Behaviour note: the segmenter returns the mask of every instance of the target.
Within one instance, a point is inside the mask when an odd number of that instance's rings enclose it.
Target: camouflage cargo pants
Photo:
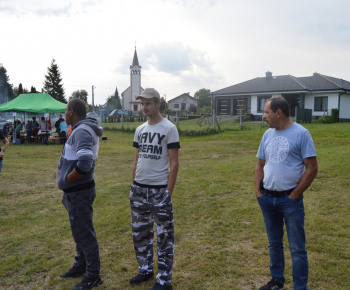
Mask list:
[[[130,198],[132,229],[132,233],[136,257],[139,267],[139,273],[144,274],[153,272],[154,263],[153,260],[153,242],[154,236],[153,225],[155,221],[157,235],[158,272],[157,278],[158,282],[163,285],[172,285],[172,271],[174,252],[174,227],[172,201],[166,188],[151,188],[141,187],[134,184],[131,185]]]

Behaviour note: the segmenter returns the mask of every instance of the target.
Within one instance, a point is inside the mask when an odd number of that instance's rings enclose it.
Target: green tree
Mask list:
[[[38,93],[35,87],[33,86],[32,85],[30,92],[31,93]]]
[[[114,94],[114,95],[109,96],[106,101],[106,106],[107,110],[109,113],[113,110],[116,109],[120,109],[122,108],[120,99],[117,87]]]
[[[163,113],[164,113],[167,108],[167,104],[164,97],[161,97],[160,104],[160,112]]]
[[[48,67],[47,75],[45,75],[44,87],[44,91],[57,100],[64,103],[68,103],[65,97],[65,94],[62,82],[61,74],[59,70],[58,66],[55,61],[55,59],[53,59],[51,63],[50,67]]]
[[[86,105],[88,101],[87,100],[88,92],[85,90],[77,90],[75,91],[71,94],[71,95],[69,99],[70,100],[74,98],[77,98],[83,100]]]
[[[114,95],[116,103],[116,109],[120,109],[122,108],[121,104],[121,100],[119,95],[117,87],[116,88],[115,93]]]
[[[17,95],[15,96],[17,96],[24,93],[23,87],[21,82],[18,87]]]
[[[206,106],[210,107],[211,105],[211,100],[208,96],[210,92],[210,89],[208,89],[202,88],[194,94],[194,98],[198,100],[198,108],[202,108]]]
[[[28,89],[24,88],[23,87],[21,83],[20,83],[18,87],[14,87],[13,92],[15,97],[16,97],[21,94],[28,94]]]
[[[13,85],[9,83],[9,76],[7,75],[7,71],[0,63],[0,103],[3,103],[11,100],[14,98]]]

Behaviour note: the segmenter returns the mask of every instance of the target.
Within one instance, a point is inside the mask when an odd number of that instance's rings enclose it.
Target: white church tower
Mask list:
[[[143,90],[141,86],[141,66],[139,65],[138,56],[137,58],[136,46],[135,49],[132,65],[130,65],[130,86],[121,94],[122,100],[122,104],[123,110],[130,110],[134,112],[136,112],[140,111],[140,104],[138,100],[136,100],[136,97],[141,94]]]

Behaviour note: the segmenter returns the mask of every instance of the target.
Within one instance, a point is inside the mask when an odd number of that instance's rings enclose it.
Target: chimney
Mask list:
[[[266,79],[271,79],[272,77],[272,72],[267,71],[266,74]]]

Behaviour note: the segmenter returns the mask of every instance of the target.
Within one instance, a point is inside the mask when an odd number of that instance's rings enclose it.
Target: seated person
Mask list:
[[[40,130],[41,132],[45,132],[49,131],[49,124],[45,119],[45,117],[42,117],[41,119],[40,126]]]
[[[20,140],[21,138],[21,134],[20,136],[21,130],[22,130],[25,123],[23,122],[24,123],[19,123],[16,128],[15,130],[16,136],[16,140]]]
[[[60,131],[59,136],[59,137],[63,137],[66,138],[67,136],[67,132],[68,126],[65,120],[62,120],[59,126]],[[63,143],[65,143],[66,139],[65,138]]]
[[[32,124],[33,128],[37,128],[36,127],[38,124],[37,120],[36,122],[36,117],[32,117],[32,121],[33,119]]]
[[[49,132],[50,128],[50,126],[49,122],[45,120],[45,117],[42,117],[41,119],[40,126],[40,130],[42,133]],[[42,140],[44,144],[48,145],[48,136],[46,135],[42,135]]]
[[[31,139],[33,130],[32,126],[32,122],[33,121],[29,120],[28,121],[25,128],[26,130],[27,138],[28,142],[30,142],[33,140]]]
[[[39,137],[38,133],[39,131],[39,125],[40,124],[36,123],[36,127],[33,128],[33,135],[31,136],[35,137]]]
[[[8,136],[8,135],[13,133],[13,131],[12,122],[7,122],[9,123],[5,123],[3,127],[2,131],[6,139]]]

